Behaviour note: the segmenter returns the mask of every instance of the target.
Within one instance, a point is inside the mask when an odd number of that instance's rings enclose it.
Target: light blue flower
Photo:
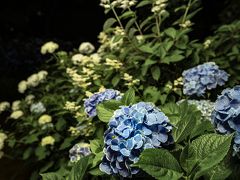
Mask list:
[[[90,145],[91,144],[85,143],[77,143],[79,144],[75,144],[69,151],[69,155],[70,161],[74,163],[75,162],[79,161],[81,158],[82,157],[86,156],[91,154]]]
[[[85,111],[88,115],[89,117],[93,117],[97,115],[97,113],[96,108],[98,104],[104,101],[113,99],[116,100],[120,100],[121,98],[120,92],[116,90],[111,89],[107,89],[103,92],[99,92],[94,94],[90,97],[84,101],[84,105]]]
[[[225,89],[218,98],[215,103],[214,110],[212,116],[212,122],[214,125],[217,131],[223,134],[229,134],[235,132],[234,146],[233,147],[235,154],[240,151],[240,86],[238,85],[231,89]]]
[[[222,86],[223,86],[228,79],[229,75],[224,70],[220,70],[218,66],[213,62],[208,62],[203,64],[184,71],[182,74],[184,80],[183,81],[183,93],[186,95],[193,95],[202,96],[206,91],[207,90],[213,89],[217,87],[217,85]]]
[[[119,175],[123,177],[130,177],[135,174],[139,173],[139,169],[130,166],[135,163],[139,160],[140,153],[145,149],[152,148],[158,148],[165,147],[173,143],[173,138],[171,134],[172,127],[167,116],[151,103],[140,102],[130,106],[123,106],[119,109],[114,112],[114,116],[110,119],[109,128],[105,131],[104,136],[104,142],[105,144],[103,152],[104,152],[104,156],[100,165],[100,170],[108,174]]]

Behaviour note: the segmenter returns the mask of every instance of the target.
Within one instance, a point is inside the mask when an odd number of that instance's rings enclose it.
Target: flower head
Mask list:
[[[10,118],[14,119],[18,119],[24,115],[23,111],[19,110],[15,111],[13,111],[10,116]]]
[[[18,92],[20,93],[24,93],[27,89],[27,81],[23,80],[24,81],[20,81],[18,85]]]
[[[221,94],[217,99],[215,103],[214,110],[212,114],[212,122],[218,132],[224,134],[228,134],[234,132],[236,132],[235,138],[234,143],[235,141],[234,150],[235,152],[239,152],[240,148],[240,86],[238,85],[231,89],[227,89],[223,90]]]
[[[35,98],[35,96],[31,94],[30,94],[26,96],[25,99],[25,100],[28,105],[32,104]]]
[[[2,150],[4,146],[4,142],[7,138],[7,135],[4,133],[0,132],[0,150]]]
[[[41,125],[43,125],[47,123],[50,123],[52,121],[52,117],[49,115],[45,114],[43,115],[38,119],[38,123]]]
[[[79,48],[79,52],[85,54],[91,54],[95,49],[95,47],[89,42],[84,42],[80,44]]]
[[[42,138],[41,142],[41,146],[52,145],[54,145],[55,141],[55,139],[51,136],[47,136],[43,138]]]
[[[12,102],[12,110],[15,111],[20,109],[21,101],[19,100],[15,100],[17,101]]]
[[[69,157],[71,162],[76,162],[80,160],[80,158],[91,154],[90,145],[91,144],[85,143],[77,143],[79,144],[75,144],[69,151]]]
[[[51,54],[55,52],[55,50],[59,48],[59,45],[56,43],[52,41],[45,43],[41,48],[41,54],[44,54],[42,55],[49,53]]]
[[[140,102],[130,106],[122,106],[121,109],[115,111],[113,116],[110,120],[109,124],[109,128],[105,131],[104,136],[104,141],[105,145],[104,150],[104,156],[101,164],[100,165],[100,170],[108,174],[113,174],[118,175],[125,177],[130,177],[134,174],[138,173],[138,169],[131,167],[131,164],[136,163],[139,159],[140,154],[144,149],[151,148],[159,148],[164,147],[173,143],[173,139],[171,133],[172,127],[167,116],[151,103]]]
[[[217,87],[217,85],[222,86],[223,86],[228,79],[229,75],[223,70],[220,70],[218,66],[213,62],[209,62],[201,65],[199,65],[190,69],[186,70],[182,73],[183,77],[183,93],[187,95],[194,95],[201,96],[205,93],[206,89],[211,90],[209,89],[213,89]]]
[[[4,102],[0,102],[0,113],[8,109],[9,107],[10,109],[10,103],[6,101],[2,101]]]
[[[85,100],[84,105],[85,111],[88,115],[89,117],[93,117],[97,115],[96,108],[96,106],[100,103],[104,101],[113,99],[118,100],[120,100],[121,99],[120,92],[116,90],[111,89],[107,89],[103,92],[94,93],[92,96]]]
[[[42,102],[37,102],[39,103],[35,103],[30,106],[30,111],[34,113],[40,114],[46,111],[46,109]]]

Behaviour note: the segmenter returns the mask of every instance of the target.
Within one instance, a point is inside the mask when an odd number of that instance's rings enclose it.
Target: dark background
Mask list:
[[[43,63],[46,57],[40,55],[40,48],[43,43],[52,40],[58,42],[62,50],[70,50],[78,47],[81,42],[86,41],[90,41],[97,46],[97,35],[102,29],[102,25],[104,22],[105,16],[102,8],[98,5],[100,0],[70,0],[66,1],[54,0],[36,0],[32,1],[22,0],[9,0],[0,2],[0,101],[6,100],[10,101],[21,97],[17,92],[17,85],[20,80],[24,79],[32,73]],[[220,24],[229,23],[240,16],[240,0],[202,0],[202,10],[194,19],[195,24],[193,37],[201,40],[207,36],[212,34],[213,30]]]
[[[50,40],[57,42],[63,50],[70,50],[78,47],[81,42],[86,41],[90,41],[97,46],[97,35],[102,30],[102,26],[105,18],[102,8],[98,6],[100,0],[70,0],[66,1],[54,0],[35,0],[33,1],[19,0],[0,1],[0,101],[6,100],[11,101],[21,97],[17,91],[17,85],[20,80],[24,79],[37,70],[46,58],[40,54],[40,49],[41,45]],[[232,22],[240,17],[240,0],[202,0],[202,11],[195,16],[194,21],[195,25],[192,37],[202,40],[209,35],[211,35],[219,25]],[[13,179],[19,180],[28,178],[27,171],[20,162],[3,159],[0,162],[0,180],[8,180],[15,171],[21,173]]]

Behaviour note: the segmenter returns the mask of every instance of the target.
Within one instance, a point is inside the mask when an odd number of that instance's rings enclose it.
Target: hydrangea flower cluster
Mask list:
[[[112,99],[116,100],[120,100],[121,98],[120,92],[116,90],[110,89],[106,89],[106,90],[102,92],[94,93],[92,96],[85,100],[84,105],[85,111],[89,117],[93,117],[97,115],[96,106],[100,103],[107,100],[112,100]]]
[[[187,100],[188,104],[195,105],[198,110],[201,111],[202,115],[202,120],[207,120],[211,121],[211,116],[214,109],[214,102],[212,102],[209,100]],[[182,100],[177,103],[179,104],[181,103],[185,100]]]
[[[235,152],[233,153],[235,154],[240,151],[240,85],[238,85],[231,89],[225,89],[218,98],[215,103],[214,110],[212,116],[212,122],[216,128],[217,131],[223,134],[228,134],[234,132],[236,132],[234,141],[234,145],[233,148]]]
[[[105,154],[100,165],[100,170],[108,174],[119,175],[123,177],[130,177],[135,174],[139,173],[139,169],[130,166],[135,163],[139,160],[140,153],[145,149],[150,148],[157,148],[164,147],[173,143],[173,138],[171,134],[172,127],[167,116],[151,103],[140,102],[130,106],[123,106],[119,109],[114,112],[114,116],[110,119],[109,128],[105,131],[104,136],[104,142],[105,146],[103,150]]]
[[[182,73],[184,81],[183,86],[183,93],[186,95],[194,95],[201,96],[205,93],[206,89],[211,90],[209,89],[213,89],[217,87],[217,85],[223,86],[228,79],[229,75],[224,70],[220,70],[218,66],[213,62],[208,62],[201,65],[199,65],[190,69],[186,70]]]
[[[69,151],[69,155],[70,161],[74,163],[75,162],[79,161],[81,158],[82,157],[86,156],[91,154],[90,144],[86,143],[77,143],[79,144],[75,144]]]
[[[46,109],[44,105],[42,102],[37,102],[39,103],[35,103],[30,106],[30,111],[34,113],[39,114],[43,113],[47,110]]]

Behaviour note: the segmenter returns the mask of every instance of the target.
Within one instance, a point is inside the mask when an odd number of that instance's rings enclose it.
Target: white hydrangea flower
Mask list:
[[[44,124],[52,122],[52,117],[50,115],[46,114],[43,115],[39,117],[41,118],[38,119],[38,123],[41,125],[45,125]]]
[[[23,111],[19,110],[15,111],[13,111],[10,116],[10,118],[14,119],[18,119],[24,115]]]
[[[15,100],[17,101],[12,102],[12,110],[15,111],[20,109],[20,107],[21,101],[19,100]]]
[[[55,141],[55,139],[51,136],[47,136],[43,138],[42,138],[41,142],[41,146],[52,145],[54,145]]]
[[[35,96],[31,94],[27,96],[26,95],[25,100],[28,105],[32,104],[35,97]]]
[[[34,113],[40,114],[46,111],[46,109],[42,102],[37,102],[39,103],[35,103],[30,106],[30,111]]]
[[[80,44],[79,48],[79,52],[83,54],[91,54],[95,49],[95,47],[89,42],[84,42]]]
[[[28,88],[27,81],[23,80],[19,82],[18,87],[18,92],[20,93],[24,93],[27,89]]]
[[[56,43],[52,41],[45,43],[41,48],[41,54],[44,54],[42,55],[49,53],[51,54],[55,52],[55,49],[56,51],[59,47],[60,46]]]
[[[0,113],[8,109],[9,107],[10,109],[10,103],[6,101],[2,102],[0,104]]]

